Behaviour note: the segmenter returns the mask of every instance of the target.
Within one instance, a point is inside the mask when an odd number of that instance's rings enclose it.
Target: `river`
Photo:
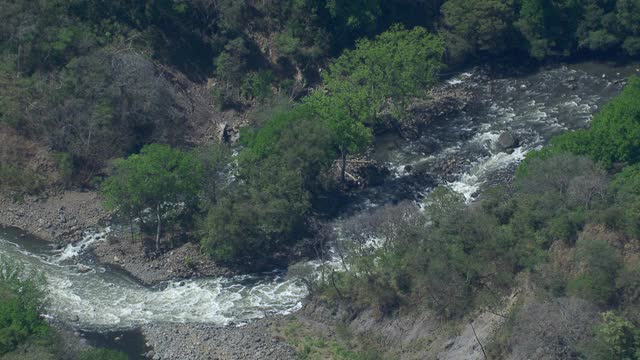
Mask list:
[[[620,80],[638,72],[637,66],[614,67],[593,62],[538,70],[528,75],[494,78],[472,71],[447,80],[449,86],[465,86],[475,93],[476,99],[464,113],[435,122],[421,138],[411,141],[388,134],[377,139],[373,156],[392,170],[392,176],[383,185],[359,192],[352,208],[357,211],[405,199],[418,199],[432,188],[434,182],[447,185],[471,200],[485,187],[508,179],[516,166],[528,152],[541,146],[554,134],[587,126],[594,113],[622,89]],[[0,229],[0,253],[47,274],[50,297],[48,315],[86,330],[99,331],[130,329],[147,322],[206,322],[220,324],[241,323],[270,314],[296,312],[307,291],[299,281],[289,278],[282,272],[231,278],[212,278],[170,282],[161,287],[144,287],[123,274],[97,265],[88,258],[84,261],[91,271],[80,273],[78,265],[67,264],[64,260],[83,251],[93,241],[103,241],[104,234],[98,233],[86,237],[83,243],[57,251],[45,243],[12,229]],[[495,144],[503,131],[510,131],[519,139],[520,145],[510,154],[498,151]],[[453,170],[447,174],[437,173],[441,163],[454,160]],[[430,177],[415,177],[409,168],[424,168]]]

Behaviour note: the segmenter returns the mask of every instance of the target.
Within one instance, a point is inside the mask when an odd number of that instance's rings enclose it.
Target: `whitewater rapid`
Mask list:
[[[473,200],[483,188],[508,181],[516,167],[529,152],[541,148],[554,134],[586,127],[596,112],[611,98],[621,91],[625,79],[640,72],[637,66],[613,67],[595,63],[586,63],[570,66],[560,66],[517,77],[491,78],[479,72],[466,72],[445,82],[452,88],[461,87],[473,93],[474,101],[461,113],[436,120],[417,141],[409,141],[392,137],[384,137],[378,140],[373,156],[390,168],[398,181],[413,175],[410,169],[422,168],[426,173],[435,177],[437,184],[447,186],[463,195],[469,201]],[[518,141],[518,146],[508,153],[498,146],[498,138],[505,132],[512,134]],[[452,173],[442,174],[441,164],[454,162]],[[383,199],[392,201],[403,200],[402,196],[391,198],[387,196]],[[426,187],[421,196],[433,188]],[[381,201],[375,203],[371,206],[382,205]]]
[[[307,290],[298,280],[286,278],[285,273],[274,273],[251,276],[247,275],[228,278],[214,278],[168,282],[163,286],[152,288],[142,286],[124,275],[87,262],[81,265],[68,262],[78,256],[90,244],[104,239],[104,232],[89,234],[80,242],[57,251],[43,243],[34,248],[17,239],[18,235],[15,231],[5,230],[0,233],[0,255],[19,261],[29,268],[46,274],[49,295],[47,312],[50,316],[66,322],[76,323],[80,328],[87,330],[108,330],[132,328],[148,322],[203,322],[225,325],[232,323],[239,323],[273,314],[286,314],[298,310]]]

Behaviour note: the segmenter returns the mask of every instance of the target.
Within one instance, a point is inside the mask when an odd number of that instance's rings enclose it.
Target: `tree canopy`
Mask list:
[[[323,79],[330,96],[337,98],[337,105],[341,107],[338,111],[344,112],[355,121],[370,123],[374,121],[386,110],[399,118],[404,117],[410,99],[424,94],[437,80],[437,74],[443,68],[444,43],[440,38],[419,27],[408,30],[400,26],[394,26],[372,40],[364,39],[358,41],[354,50],[347,50],[330,65],[328,71],[324,73]]]
[[[133,217],[138,217],[139,221],[146,222],[146,211],[153,215],[151,221],[156,223],[156,249],[160,250],[160,239],[163,222],[169,222],[172,218],[192,210],[197,203],[202,187],[203,165],[194,154],[175,149],[166,145],[152,144],[143,147],[139,154],[134,154],[125,159],[116,160],[114,164],[114,174],[105,181],[102,187],[106,200],[106,205],[117,213],[132,221]]]

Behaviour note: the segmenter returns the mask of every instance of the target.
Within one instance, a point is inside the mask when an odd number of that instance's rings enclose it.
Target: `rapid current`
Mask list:
[[[637,66],[613,67],[601,64],[585,63],[539,70],[529,75],[491,78],[475,70],[447,80],[447,87],[463,86],[474,93],[475,99],[465,112],[437,121],[417,140],[405,140],[393,135],[386,135],[377,140],[373,156],[392,170],[392,177],[382,185],[357,194],[354,209],[365,209],[404,199],[418,199],[432,188],[435,183],[449,186],[471,200],[485,187],[504,181],[528,152],[541,146],[555,133],[586,127],[592,117],[605,102],[620,92],[625,78],[640,73]],[[104,241],[105,230],[88,234],[82,242],[59,250],[14,230],[0,229],[0,253],[46,274],[50,296],[48,316],[67,322],[74,322],[84,329],[98,331],[133,328],[147,322],[207,322],[220,324],[239,323],[271,314],[297,311],[307,290],[300,282],[280,272],[231,278],[213,278],[171,282],[161,287],[144,287],[123,274],[86,261],[83,265],[69,264],[66,260],[81,253],[91,242]],[[519,139],[519,145],[511,154],[500,152],[495,143],[503,131],[509,131]],[[423,168],[429,179],[413,175],[410,169]],[[447,174],[439,173],[442,163],[453,163]]]

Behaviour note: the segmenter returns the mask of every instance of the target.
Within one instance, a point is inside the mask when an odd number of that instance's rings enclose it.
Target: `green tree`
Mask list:
[[[364,39],[359,41],[354,50],[347,50],[329,66],[329,70],[323,76],[328,93],[318,91],[302,101],[310,111],[322,119],[333,132],[334,139],[342,160],[342,181],[345,177],[347,154],[363,150],[371,140],[371,132],[363,125],[374,123],[386,110],[400,120],[407,116],[407,108],[411,99],[425,94],[429,87],[435,83],[437,73],[442,67],[441,61],[444,51],[444,43],[437,37],[430,34],[423,28],[417,27],[411,30],[404,29],[400,26],[395,26],[372,40]]]
[[[156,224],[155,244],[156,250],[160,251],[160,241],[163,222],[193,209],[197,204],[202,182],[203,170],[202,164],[194,154],[171,148],[167,145],[154,144],[143,147],[140,153],[132,155],[125,159],[120,159],[115,162],[114,174],[104,182],[102,189],[106,199],[106,207],[131,220],[135,216],[139,216],[140,221],[144,221],[144,212],[148,209],[152,215]]]
[[[640,54],[640,2],[636,0],[616,0],[616,21],[621,30],[622,36],[624,39],[622,47],[629,55],[636,56]]]
[[[305,218],[310,206],[309,201],[309,194],[304,188],[303,179],[295,169],[287,169],[274,158],[270,158],[252,167],[251,174],[244,174],[245,182],[237,184],[234,190],[221,198],[210,210],[204,222],[202,242],[203,248],[217,260],[239,264],[253,270],[264,268],[277,252],[282,250],[300,235]]]
[[[222,143],[215,143],[197,148],[196,153],[202,165],[203,174],[202,179],[203,183],[202,185],[205,201],[209,204],[215,204],[219,198],[221,190],[226,186],[228,173],[231,169],[231,149],[226,145]]]
[[[640,161],[640,149],[637,145],[640,141],[640,78],[632,77],[622,93],[607,104],[595,117],[590,131],[591,135],[587,152],[596,160],[608,164],[615,162],[629,162],[634,163]]]
[[[249,57],[251,53],[246,44],[246,40],[241,37],[237,37],[226,44],[223,52],[219,55],[215,61],[217,75],[223,80],[229,84],[237,87],[241,82],[244,76],[244,73],[248,68]]]
[[[351,107],[349,103],[344,102],[345,99],[337,96],[330,96],[318,91],[304,99],[304,106],[309,107],[314,114],[324,121],[327,127],[331,130],[333,144],[339,151],[341,159],[341,181],[345,181],[347,157],[349,153],[357,153],[365,149],[370,143],[372,139],[372,134],[370,129],[366,127],[363,123],[353,118],[350,113],[345,111]]]
[[[617,36],[616,25],[616,16],[613,10],[616,0],[606,0],[604,1],[584,1],[581,7],[581,18],[577,26],[576,35],[579,46],[595,51],[607,51],[617,47],[622,40]]]
[[[363,39],[358,42],[354,50],[347,50],[329,66],[328,71],[324,73],[323,80],[331,96],[338,98],[337,102],[349,107],[339,110],[347,113],[352,119],[365,123],[374,121],[385,110],[389,110],[395,117],[404,118],[410,99],[423,95],[437,80],[437,73],[443,67],[444,42],[439,38],[429,33],[426,29],[419,27],[407,30],[396,24],[373,40]]]
[[[474,1],[460,0],[448,0],[441,8],[448,50],[455,61],[459,61],[468,55],[476,56],[485,53],[494,54],[503,52],[510,47],[513,35],[512,23],[515,18],[513,0]]]
[[[640,165],[626,166],[621,173],[617,174],[611,184],[611,190],[615,197],[615,203],[619,206],[622,217],[623,226],[626,232],[632,236],[636,237],[640,237]]]
[[[527,45],[530,55],[538,60],[552,56],[570,56],[576,49],[576,28],[581,12],[581,2],[570,0],[522,0],[516,26],[527,41]]]
[[[218,198],[217,202],[210,207],[208,215],[201,225],[203,248],[217,259],[222,261],[242,263],[246,266],[254,269],[264,267],[273,256],[301,238],[305,230],[306,217],[310,211],[312,201],[330,185],[324,175],[335,157],[331,132],[324,122],[316,120],[303,110],[302,106],[278,111],[260,128],[243,132],[241,140],[246,146],[238,158],[237,178]]]
[[[352,39],[372,32],[376,27],[378,19],[382,15],[381,0],[327,0],[326,7],[332,19],[333,31],[338,38],[337,41],[342,45],[348,45]]]
[[[614,312],[609,311],[602,314],[602,321],[595,330],[596,340],[591,347],[592,352],[588,359],[601,360],[609,359],[632,360],[640,359],[640,330],[629,321],[615,314]]]

